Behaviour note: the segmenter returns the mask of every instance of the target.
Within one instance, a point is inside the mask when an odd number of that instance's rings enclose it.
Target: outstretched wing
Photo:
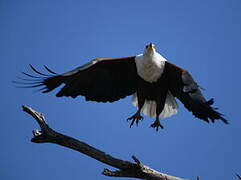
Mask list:
[[[214,120],[219,119],[223,121],[223,122],[227,124],[228,122],[227,120],[223,118],[221,114],[215,110],[215,108],[211,107],[211,106],[214,102],[213,98],[208,101],[205,99],[200,90],[198,85],[193,79],[189,72],[169,62],[165,63],[164,75],[166,75],[168,79],[169,87],[170,90],[173,95],[174,96],[180,100],[188,110],[192,112],[194,116],[207,122],[212,121],[210,122],[214,122]]]
[[[42,90],[43,94],[49,92],[56,88],[62,84],[65,84],[60,91],[55,96],[60,97],[65,96],[74,98],[78,96],[85,96],[87,101],[108,102],[113,102],[132,94],[135,93],[137,86],[137,72],[135,62],[135,56],[130,57],[118,58],[103,58],[95,59],[86,64],[66,73],[58,75],[57,74],[51,75],[53,76],[44,77],[45,74],[41,73],[31,66],[30,66],[35,73],[42,75],[41,79],[38,77],[25,73],[24,74],[36,80],[35,84],[28,87],[36,87],[43,86]],[[54,73],[49,68],[45,67],[49,72]]]

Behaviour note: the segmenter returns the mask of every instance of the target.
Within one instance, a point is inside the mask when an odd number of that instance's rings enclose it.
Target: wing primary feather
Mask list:
[[[20,77],[17,77],[17,79],[25,81],[34,82],[39,81],[41,80],[33,79],[28,79]]]
[[[32,85],[41,83],[41,81],[36,82],[38,81],[34,82],[25,82],[15,81],[11,81],[16,84],[28,85]]]
[[[18,88],[33,88],[43,86],[43,84],[37,84],[39,85],[27,86],[15,86]]]
[[[44,64],[45,69],[49,72],[55,75],[57,75],[57,73],[53,71],[46,66]]]
[[[206,102],[207,105],[211,105],[214,104],[214,99],[212,98]],[[216,109],[218,109],[217,107]]]
[[[37,89],[37,90],[33,92],[40,92],[44,93],[44,92],[46,89],[46,87],[42,87],[44,88]]]
[[[29,77],[33,78],[42,79],[43,77],[34,76],[24,72],[22,72],[23,74]]]
[[[29,64],[30,68],[35,72],[38,74],[49,77],[50,75],[45,74],[40,72],[34,68],[31,64]]]

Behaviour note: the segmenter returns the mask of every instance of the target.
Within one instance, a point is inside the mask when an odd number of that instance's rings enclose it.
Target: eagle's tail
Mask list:
[[[164,108],[159,116],[160,119],[163,119],[171,116],[177,114],[178,107],[177,103],[175,99],[169,91],[167,94],[165,105]],[[154,118],[156,117],[156,102],[154,101],[146,100],[144,105],[142,109],[142,111],[144,114]],[[138,101],[136,93],[135,93],[132,98],[132,102],[135,107],[138,107]]]

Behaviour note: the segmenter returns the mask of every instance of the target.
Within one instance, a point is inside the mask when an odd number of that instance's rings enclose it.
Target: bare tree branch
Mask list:
[[[40,113],[27,106],[22,106],[24,112],[29,114],[36,120],[42,130],[33,130],[33,138],[30,140],[35,143],[52,143],[60,145],[77,151],[97,160],[101,162],[109,165],[118,169],[114,171],[108,169],[104,169],[102,173],[103,175],[115,177],[127,177],[143,179],[152,180],[184,180],[184,179],[161,173],[143,164],[134,156],[131,156],[135,163],[115,158],[109,155],[104,152],[97,149],[85,143],[68,136],[59,133],[50,128],[46,122],[44,116]]]
[[[240,175],[236,173],[235,175],[236,175],[238,179],[241,179],[241,176]]]

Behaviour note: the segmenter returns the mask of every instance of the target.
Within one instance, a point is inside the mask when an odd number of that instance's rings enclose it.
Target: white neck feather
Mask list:
[[[163,72],[165,64],[166,59],[159,54],[159,53],[154,50],[152,51],[145,51],[144,54],[137,55],[135,59],[138,75],[142,77],[145,81],[150,82],[156,82],[160,77]]]

